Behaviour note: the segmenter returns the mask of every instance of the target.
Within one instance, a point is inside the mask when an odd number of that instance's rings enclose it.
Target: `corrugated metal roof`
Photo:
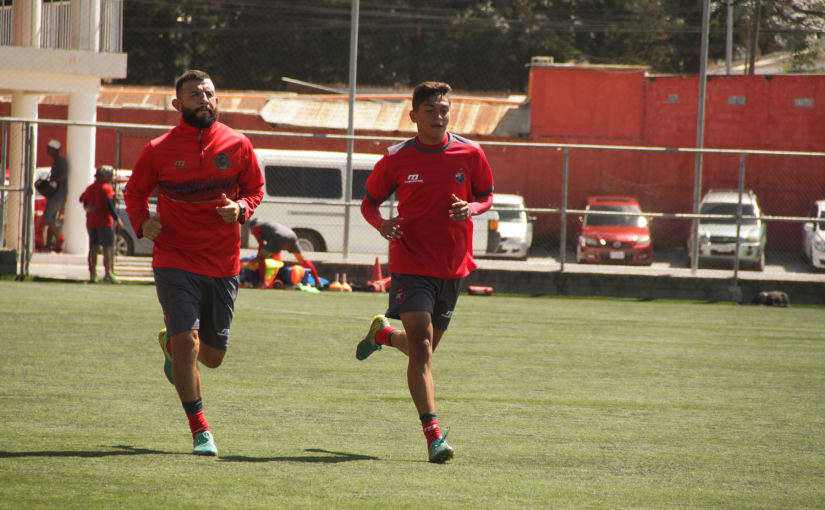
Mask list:
[[[529,106],[515,101],[484,101],[460,99],[454,97],[452,103],[450,131],[459,134],[469,135],[513,137],[529,132]],[[298,96],[294,97],[270,99],[260,114],[265,121],[274,125],[305,128],[348,129],[348,103],[342,99],[317,99],[318,96]],[[411,100],[397,103],[377,102],[359,99],[355,104],[354,124],[355,130],[393,132],[415,132],[415,127],[409,119]],[[383,96],[373,96],[369,99],[388,99]],[[506,118],[506,125],[501,124]]]
[[[299,95],[292,93],[279,93],[248,91],[221,91],[219,95],[221,111],[255,115],[259,115],[268,123],[282,127],[346,130],[348,126],[348,99],[346,95]],[[521,95],[506,99],[451,95],[452,105],[450,131],[462,135],[506,137],[510,138],[529,133],[530,126],[529,105]],[[415,128],[408,117],[412,104],[408,94],[358,94],[355,103],[355,130],[359,131],[415,133]],[[175,92],[173,87],[148,87],[103,85],[97,98],[100,107],[159,110],[171,110]],[[68,104],[68,94],[41,95],[40,102],[44,104]],[[10,102],[11,96],[5,96],[0,99]]]

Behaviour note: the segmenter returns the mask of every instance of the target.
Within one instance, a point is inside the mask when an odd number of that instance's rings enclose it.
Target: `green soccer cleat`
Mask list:
[[[121,281],[117,279],[115,275],[111,274],[106,274],[104,278],[103,279],[104,282],[109,283],[115,284],[119,284],[122,282]]]
[[[454,458],[454,449],[446,443],[446,438],[449,432],[449,425],[446,432],[429,446],[428,450],[429,458],[429,462],[434,463],[444,463]]]
[[[381,315],[373,317],[368,335],[362,340],[358,344],[356,352],[356,358],[359,360],[364,360],[374,352],[382,349],[381,345],[377,344],[375,339],[378,331],[390,326],[387,320],[384,316]]]
[[[166,335],[166,329],[164,328],[159,332],[158,336],[158,340],[165,357],[164,368],[164,372],[169,382],[174,385],[174,382],[172,370],[172,356],[168,349],[168,342],[169,340]]]
[[[194,437],[193,448],[193,454],[204,456],[218,456],[218,450],[211,433],[209,430],[198,434]]]

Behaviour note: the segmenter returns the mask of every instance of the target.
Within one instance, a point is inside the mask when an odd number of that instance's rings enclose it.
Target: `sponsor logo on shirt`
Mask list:
[[[452,318],[453,311],[448,311],[443,314],[442,313],[442,317],[444,317],[450,319]]]
[[[423,179],[419,179],[419,174],[409,174],[405,183],[424,183]]]
[[[228,169],[231,165],[231,161],[229,157],[225,154],[221,152],[215,158],[214,163],[216,168],[223,171]]]
[[[398,288],[397,292],[395,296],[395,300],[397,304],[401,304],[405,301],[406,297],[405,292],[404,294],[403,288]]]
[[[173,167],[175,169],[187,169],[186,161],[184,160],[182,161],[175,161]]]

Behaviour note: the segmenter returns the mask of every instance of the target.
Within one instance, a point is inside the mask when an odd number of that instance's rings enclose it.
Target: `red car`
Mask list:
[[[579,217],[579,232],[576,257],[577,263],[602,263],[648,265],[652,264],[653,249],[649,224],[650,219],[639,215],[627,215],[617,214],[607,215],[587,214],[583,217]],[[641,213],[641,207],[635,198],[602,196],[588,198],[586,207],[586,211],[594,211]]]

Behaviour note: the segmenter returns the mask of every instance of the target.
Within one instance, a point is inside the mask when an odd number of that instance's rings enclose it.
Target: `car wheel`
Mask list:
[[[309,252],[325,252],[326,248],[321,237],[316,232],[305,230],[296,230],[295,232],[297,236],[297,243],[300,247],[302,251]]]
[[[116,240],[115,249],[115,253],[120,256],[132,256],[134,253],[134,249],[132,241],[128,236],[121,232],[118,232]]]

